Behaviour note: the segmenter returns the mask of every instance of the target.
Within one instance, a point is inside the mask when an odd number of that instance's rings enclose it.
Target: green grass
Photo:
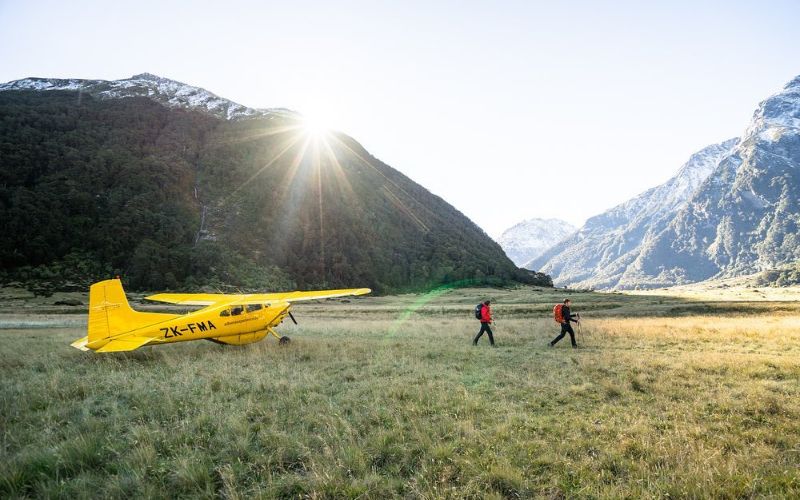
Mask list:
[[[800,308],[797,303],[740,303],[686,302],[676,298],[574,293],[575,308],[586,312],[579,350],[571,350],[567,339],[551,350],[545,345],[558,329],[549,317],[557,292],[524,290],[490,291],[497,302],[496,349],[469,344],[477,326],[470,309],[488,291],[462,290],[430,296],[381,297],[301,306],[295,311],[301,326],[283,325],[280,330],[294,341],[283,349],[270,340],[236,349],[199,341],[112,355],[83,354],[67,344],[84,333],[80,328],[0,330],[0,422],[3,438],[0,454],[0,497],[360,497],[722,497],[798,497],[800,491]]]

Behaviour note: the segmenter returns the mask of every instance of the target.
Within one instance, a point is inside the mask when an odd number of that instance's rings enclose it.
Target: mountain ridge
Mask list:
[[[151,98],[169,107],[182,107],[198,109],[227,120],[233,120],[258,117],[265,118],[282,115],[302,116],[285,108],[260,109],[248,107],[217,95],[205,89],[146,72],[123,79],[113,80],[91,79],[69,79],[29,77],[0,84],[0,91],[15,90],[35,90],[46,91],[61,90],[85,92],[102,99],[112,99],[138,96]]]

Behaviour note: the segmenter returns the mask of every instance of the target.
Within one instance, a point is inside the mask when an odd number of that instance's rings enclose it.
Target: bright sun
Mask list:
[[[304,116],[303,121],[303,129],[311,138],[318,139],[324,138],[330,131],[329,127],[320,120],[312,116]]]

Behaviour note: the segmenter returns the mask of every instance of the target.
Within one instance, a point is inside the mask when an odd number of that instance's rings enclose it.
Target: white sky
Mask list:
[[[0,82],[31,76],[118,79],[146,71],[192,84],[252,107],[286,107],[305,113],[353,136],[375,155],[456,206],[493,236],[524,218],[559,217],[576,224],[669,178],[695,150],[742,133],[758,103],[800,73],[800,1],[537,2],[411,1],[156,2],[0,1]]]

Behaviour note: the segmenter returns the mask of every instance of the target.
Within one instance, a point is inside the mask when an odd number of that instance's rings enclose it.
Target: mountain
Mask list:
[[[579,287],[613,288],[619,285],[628,267],[637,257],[646,243],[663,230],[699,186],[713,171],[720,159],[733,147],[737,139],[730,140],[709,146],[692,155],[671,179],[597,216],[590,218],[574,237],[552,247],[528,264],[527,268],[539,268],[553,274],[555,283]]]
[[[418,290],[455,282],[498,284],[509,282],[549,284],[549,277],[516,268],[494,241],[455,208],[368,153],[356,140],[334,131],[320,137],[306,131],[300,115],[286,110],[256,110],[228,101],[202,89],[146,74],[119,81],[26,78],[0,86],[0,232],[0,281],[45,282],[78,287],[93,279],[120,274],[133,289],[170,289],[231,286],[262,289],[368,286],[380,292]]]
[[[800,260],[800,240],[797,235],[800,216],[800,77],[796,77],[776,94],[761,103],[741,139],[733,139],[708,147],[692,156],[673,179],[587,221],[574,240],[560,243],[531,263],[533,267],[552,274],[557,284],[581,287],[613,288],[658,287],[695,282],[715,277],[724,278],[784,267]]]
[[[716,277],[731,277],[789,266],[800,261],[800,105],[800,75],[790,82],[779,92],[760,103],[741,141],[722,159],[714,172],[664,230],[648,244],[627,272],[628,282],[650,287],[689,283]]]
[[[558,219],[543,219],[533,218],[521,222],[504,231],[497,241],[511,260],[518,266],[522,266],[537,257],[544,251],[576,231],[577,228],[566,222]]]

